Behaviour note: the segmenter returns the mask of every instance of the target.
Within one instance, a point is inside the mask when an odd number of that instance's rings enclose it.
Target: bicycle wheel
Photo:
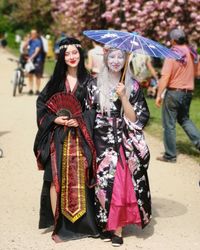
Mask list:
[[[18,87],[18,91],[21,95],[24,85],[24,78],[23,73],[24,72],[20,71],[19,80]]]
[[[20,74],[18,70],[17,69],[14,76],[13,85],[13,96],[16,96],[17,87],[19,83],[19,74]]]

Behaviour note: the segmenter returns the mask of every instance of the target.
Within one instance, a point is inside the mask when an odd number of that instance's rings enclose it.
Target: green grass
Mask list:
[[[46,59],[45,61],[45,65],[44,70],[46,74],[50,76],[51,74],[52,76],[53,72],[55,64],[55,60],[53,59]]]
[[[161,108],[157,108],[155,105],[155,100],[153,99],[147,99],[147,101],[150,111],[150,120],[146,128],[145,129],[146,132],[162,140],[163,136],[162,122],[161,117]],[[196,160],[199,161],[199,157],[200,155],[191,142],[183,130],[182,127],[177,124],[176,129],[176,136],[177,148],[178,152],[189,155],[190,156]],[[190,117],[192,121],[193,121],[196,127],[200,130],[200,81],[196,81],[196,86],[193,98],[190,109]]]

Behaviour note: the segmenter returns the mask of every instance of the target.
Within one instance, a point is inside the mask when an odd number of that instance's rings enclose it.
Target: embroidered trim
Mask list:
[[[54,131],[51,136],[50,152],[51,162],[52,170],[53,180],[54,186],[55,184],[56,192],[58,193],[60,192],[60,188],[59,181],[58,177],[57,164],[56,149],[54,139],[53,141]]]
[[[76,134],[76,150],[77,166],[77,170],[73,169],[75,176],[70,176],[71,171],[73,166],[70,166],[70,147],[71,135],[71,131],[69,131],[68,136],[65,140],[63,145],[63,149],[62,172],[62,176],[61,199],[61,209],[62,213],[67,219],[73,223],[75,222],[86,213],[85,180],[85,159],[82,153],[80,148],[80,144],[78,134]],[[73,178],[76,178],[76,183],[77,187],[74,191],[74,187],[69,185],[73,185]]]

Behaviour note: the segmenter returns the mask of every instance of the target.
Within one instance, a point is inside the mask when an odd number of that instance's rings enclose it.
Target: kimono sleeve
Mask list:
[[[50,126],[56,117],[56,115],[49,112],[45,104],[46,102],[46,95],[47,85],[43,90],[38,97],[38,98],[36,102],[37,116],[37,121],[38,129],[44,129]]]
[[[46,87],[45,87],[38,97],[36,105],[37,111],[37,120],[38,130],[35,138],[33,150],[37,160],[37,164],[39,169],[43,169],[45,168],[45,164],[50,154],[50,148],[51,132],[53,128],[55,125],[54,121],[56,117],[56,115],[49,112],[45,104],[46,91]]]
[[[96,114],[96,80],[94,79],[92,79],[88,82],[87,87],[87,95],[85,109],[83,113],[83,115],[86,125],[91,137],[93,136],[93,132],[95,120]]]
[[[136,112],[136,116],[137,118],[135,122],[131,122],[129,119],[124,116],[124,120],[125,124],[123,134],[123,142],[126,149],[126,157],[129,158],[133,156],[136,159],[133,161],[141,162],[139,163],[143,165],[148,164],[150,157],[149,149],[146,143],[143,131],[144,126],[147,124],[149,117],[149,110],[145,99],[142,91],[137,81],[135,81],[133,91],[130,96],[130,100],[129,100],[132,105],[135,112]]]
[[[142,129],[145,127],[149,119],[150,115],[150,114],[147,103],[144,96],[143,91],[139,84],[135,79],[133,82],[133,89],[130,95],[130,96],[129,100],[136,114],[136,118],[135,124],[136,126],[141,128]]]

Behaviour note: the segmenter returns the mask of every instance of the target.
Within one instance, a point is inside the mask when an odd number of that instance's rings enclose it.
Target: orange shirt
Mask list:
[[[194,88],[194,78],[195,74],[194,69],[194,62],[189,50],[186,45],[180,45],[176,46],[186,55],[186,62],[182,63],[173,59],[165,59],[162,69],[161,74],[163,76],[169,76],[169,79],[167,87],[174,88],[186,89],[193,90]]]

